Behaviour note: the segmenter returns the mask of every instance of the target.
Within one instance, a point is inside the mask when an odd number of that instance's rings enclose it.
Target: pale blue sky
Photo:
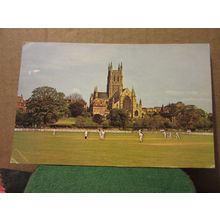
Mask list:
[[[121,61],[123,64],[124,87],[130,88],[134,87],[138,99],[142,99],[143,106],[148,107],[159,106],[174,102],[181,101],[187,104],[193,104],[198,106],[209,112],[212,112],[211,83],[210,56],[209,44],[88,44],[66,43],[30,43],[24,44],[22,52],[22,59],[18,94],[22,94],[26,99],[30,97],[33,89],[42,86],[50,86],[68,95],[75,92],[79,92],[88,103],[89,97],[95,86],[98,86],[100,91],[106,91],[108,62],[112,62],[115,69]]]

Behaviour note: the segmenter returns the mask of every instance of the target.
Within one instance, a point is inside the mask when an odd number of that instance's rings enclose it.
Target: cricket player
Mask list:
[[[99,139],[102,139],[102,132],[100,128],[98,129]]]
[[[139,129],[138,132],[138,134],[142,133],[142,129]]]
[[[167,138],[167,134],[166,131],[163,131],[163,135],[165,139]]]
[[[88,135],[88,131],[86,129],[84,135],[85,139],[87,139]]]
[[[172,138],[172,134],[173,133],[169,132],[169,136],[167,137]]]
[[[176,139],[181,139],[179,133],[177,132],[175,133]]]
[[[141,144],[143,142],[143,138],[144,134],[143,134],[142,130],[139,130],[139,139]]]
[[[105,137],[105,132],[102,128],[101,134],[101,138],[104,139]]]

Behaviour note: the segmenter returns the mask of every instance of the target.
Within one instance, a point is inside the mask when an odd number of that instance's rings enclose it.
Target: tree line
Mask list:
[[[174,103],[172,103],[162,107],[160,112],[147,113],[141,118],[133,119],[129,118],[128,113],[121,109],[112,109],[107,117],[97,114],[92,116],[87,106],[85,101],[81,95],[76,93],[65,97],[64,93],[58,91],[54,88],[43,86],[33,90],[30,98],[26,102],[27,111],[24,112],[17,110],[16,115],[16,126],[21,127],[39,127],[54,126],[59,119],[65,117],[65,118],[72,117],[76,118],[75,126],[80,128],[87,127],[95,128],[96,127],[101,127],[106,128],[115,127],[123,129],[166,129],[180,129],[185,130],[189,129],[194,130],[211,130],[213,126],[213,117],[211,113],[208,113],[194,105],[185,105],[183,104],[179,106]]]

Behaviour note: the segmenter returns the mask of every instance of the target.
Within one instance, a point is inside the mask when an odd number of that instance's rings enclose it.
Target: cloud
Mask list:
[[[205,98],[199,97],[197,98],[189,97],[187,98],[182,98],[182,101],[195,101],[200,102],[198,101],[205,102],[209,102],[212,100],[209,98]]]
[[[196,91],[189,91],[175,90],[168,90],[164,92],[166,93],[164,94],[171,96],[179,97],[188,96],[197,96],[198,94],[198,92]]]
[[[33,72],[36,73],[40,72],[40,70],[38,69],[34,69]]]
[[[29,70],[28,73],[28,75],[32,75],[34,73],[35,74],[41,71],[39,70],[41,69],[32,69],[34,70]]]

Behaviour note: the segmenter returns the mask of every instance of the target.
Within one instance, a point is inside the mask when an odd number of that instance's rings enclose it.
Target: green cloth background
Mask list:
[[[32,175],[26,187],[25,192],[61,192],[68,193],[66,192],[89,193],[111,193],[123,193],[166,192],[195,192],[194,186],[188,175],[180,169],[154,168],[134,168],[102,167],[71,166],[58,166],[40,165]]]

